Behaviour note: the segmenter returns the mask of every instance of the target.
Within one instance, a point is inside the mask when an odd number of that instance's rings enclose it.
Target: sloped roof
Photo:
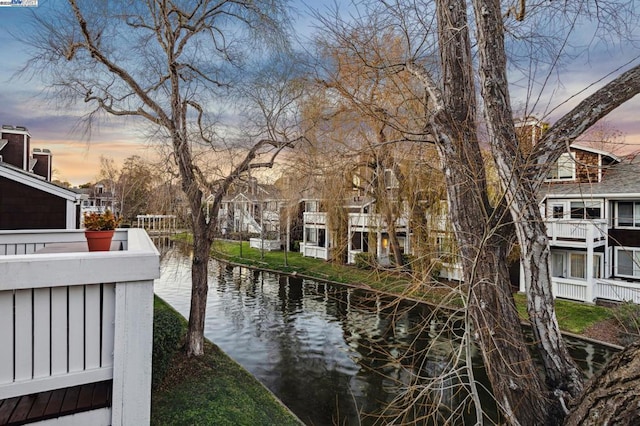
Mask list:
[[[253,192],[249,187],[244,185],[238,189],[233,190],[223,197],[223,201],[227,202],[231,201],[235,201],[240,198],[242,198],[254,202],[259,202],[271,200],[278,200],[282,199],[281,191],[274,185],[258,184]]]
[[[69,188],[64,187],[48,181],[42,177],[6,163],[0,161],[0,176],[45,192],[72,201],[80,200],[81,194]]]
[[[640,195],[640,156],[632,156],[624,159],[620,162],[607,167],[605,171],[601,182],[587,183],[546,183],[541,190],[541,195],[545,196],[564,197],[613,196],[619,196],[636,197]]]

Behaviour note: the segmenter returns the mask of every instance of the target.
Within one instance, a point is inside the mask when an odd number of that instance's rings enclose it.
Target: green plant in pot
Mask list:
[[[107,210],[103,213],[92,212],[84,214],[84,220],[85,234],[87,241],[89,251],[109,251],[114,232],[120,223],[120,218],[118,218],[109,210]]]

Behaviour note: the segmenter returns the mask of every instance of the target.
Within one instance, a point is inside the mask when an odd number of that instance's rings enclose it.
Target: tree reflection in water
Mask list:
[[[317,281],[228,266],[211,261],[205,335],[255,376],[307,424],[321,425],[344,424],[475,424],[476,416],[472,403],[466,357],[471,354],[475,389],[479,396],[486,423],[496,422],[496,410],[486,386],[487,380],[474,348],[465,344],[470,339],[461,316],[443,312],[436,314],[426,305]],[[184,315],[188,315],[190,290],[189,256],[174,248],[162,261],[162,277],[156,281],[155,292]],[[588,359],[585,370],[590,374],[606,362],[610,354],[602,348],[578,341],[571,345],[578,359]]]

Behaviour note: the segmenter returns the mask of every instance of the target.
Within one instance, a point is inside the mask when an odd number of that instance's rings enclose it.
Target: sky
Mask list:
[[[25,45],[11,35],[23,23],[29,12],[42,13],[47,9],[43,5],[47,0],[39,0],[40,6],[35,8],[15,7],[0,7],[0,56],[3,65],[0,77],[0,124],[27,126],[32,138],[32,148],[49,148],[53,154],[54,178],[77,185],[97,180],[101,155],[111,157],[119,164],[126,158],[133,155],[149,158],[154,152],[130,124],[115,120],[103,121],[99,128],[94,128],[90,137],[82,133],[77,126],[79,116],[78,112],[61,110],[45,102],[42,83],[36,79],[30,79],[17,73],[26,61]],[[563,68],[561,78],[562,84],[552,84],[554,101],[561,99],[569,99],[561,107],[549,113],[548,118],[551,122],[577,103],[585,95],[590,93],[603,83],[598,83],[575,98],[570,97],[583,90],[590,84],[602,78],[607,82],[607,74],[634,58],[633,65],[639,64],[640,48],[610,43],[605,50],[602,43],[593,43],[586,56],[578,57]],[[640,97],[636,97],[609,115],[606,120],[609,127],[622,132],[627,152],[640,149]],[[304,16],[305,0],[294,0],[301,14],[295,26],[297,30],[309,34],[310,19]],[[308,0],[313,7],[321,9],[332,4],[334,0]],[[522,89],[515,85],[511,88],[514,108],[523,94]],[[542,112],[549,112],[543,97],[538,109]],[[634,33],[640,41],[640,29]]]

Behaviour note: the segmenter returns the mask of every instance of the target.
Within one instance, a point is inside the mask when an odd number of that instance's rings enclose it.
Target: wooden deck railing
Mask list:
[[[590,243],[601,242],[603,245],[608,233],[608,229],[606,220],[578,220],[561,219],[557,220],[546,220],[547,234],[552,244],[556,244],[565,241],[575,244],[577,242]]]
[[[0,231],[0,368],[0,399],[113,379],[113,388],[111,424],[149,424],[150,398],[153,288],[153,279],[159,277],[159,254],[145,232],[139,229],[116,230],[115,240],[118,251],[86,253],[83,231]]]

